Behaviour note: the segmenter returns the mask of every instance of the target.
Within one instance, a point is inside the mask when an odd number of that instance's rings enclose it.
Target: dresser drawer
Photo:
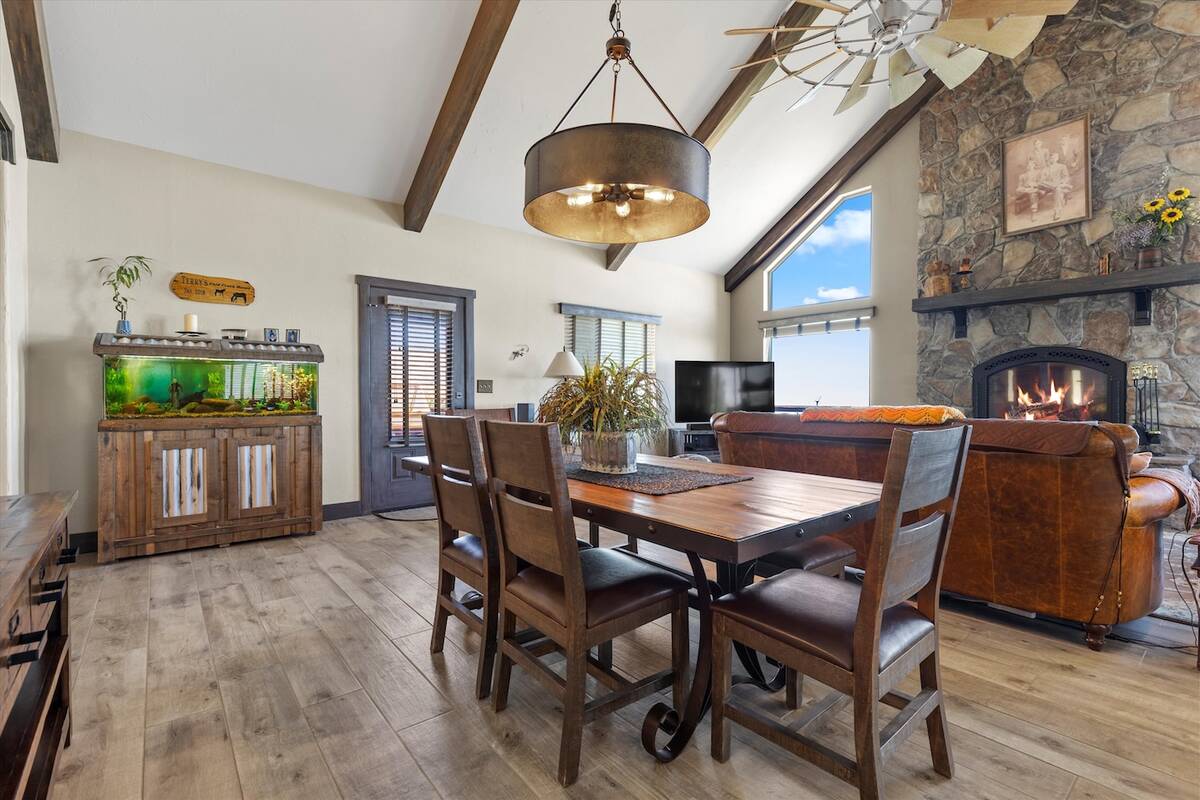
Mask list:
[[[63,590],[62,582],[65,575],[65,566],[59,563],[61,556],[59,550],[52,545],[34,569],[29,582],[29,599],[32,631],[38,631],[46,628],[61,599]]]
[[[0,720],[6,719],[13,693],[27,670],[27,663],[9,663],[13,657],[31,649],[30,645],[18,644],[20,638],[27,635],[32,629],[31,612],[27,592],[21,590],[12,602],[4,606],[0,623],[0,695],[3,699],[3,713]]]

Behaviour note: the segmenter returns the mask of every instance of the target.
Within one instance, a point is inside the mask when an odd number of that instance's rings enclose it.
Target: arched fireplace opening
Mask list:
[[[1055,346],[1025,348],[995,357],[976,366],[973,372],[973,411],[976,418],[1001,418],[1062,420],[1073,421],[1100,420],[1115,422],[1126,422],[1126,362],[1098,352],[1078,348]]]

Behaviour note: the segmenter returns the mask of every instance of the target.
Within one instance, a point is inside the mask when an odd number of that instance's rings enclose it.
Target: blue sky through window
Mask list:
[[[790,254],[770,274],[770,309],[776,309],[869,296],[871,279],[871,194],[866,193],[846,199]]]
[[[870,295],[871,281],[871,195],[867,193],[844,200],[770,275],[769,308],[776,309],[853,299]],[[865,330],[829,333],[807,333],[802,336],[780,337],[771,341],[770,357],[776,364],[776,404],[781,405],[865,405],[869,403],[869,371],[870,331]]]

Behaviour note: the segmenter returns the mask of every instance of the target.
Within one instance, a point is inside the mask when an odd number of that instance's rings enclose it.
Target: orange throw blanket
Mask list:
[[[801,422],[881,423],[915,426],[933,426],[955,421],[965,421],[965,415],[956,408],[945,406],[935,406],[915,405],[911,406],[824,407],[814,407],[806,409],[801,415]]]

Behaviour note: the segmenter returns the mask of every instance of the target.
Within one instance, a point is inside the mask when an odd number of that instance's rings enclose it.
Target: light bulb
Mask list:
[[[576,208],[590,205],[593,201],[592,193],[580,193],[578,194],[572,194],[567,196],[567,205],[572,208]]]
[[[657,187],[645,189],[644,196],[645,200],[661,203],[669,203],[673,201],[674,197],[674,192],[669,189]]]
[[[579,188],[579,189],[588,193],[601,192],[605,189],[604,185],[593,183],[586,183]]]
[[[614,209],[616,213],[619,217],[624,218],[628,216],[630,212],[630,206],[627,200],[621,200],[615,204]]]

